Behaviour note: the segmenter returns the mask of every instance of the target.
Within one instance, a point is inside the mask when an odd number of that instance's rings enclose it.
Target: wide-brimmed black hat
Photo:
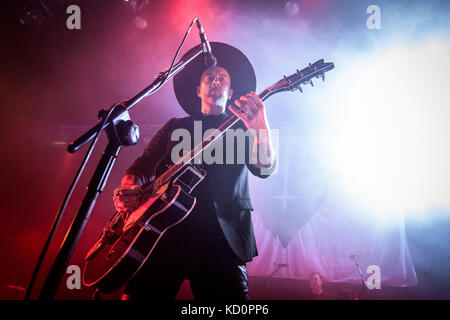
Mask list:
[[[231,87],[233,91],[232,101],[247,93],[256,89],[256,76],[253,67],[248,59],[239,49],[227,44],[219,42],[210,42],[212,53],[217,59],[217,66],[221,66],[227,70],[231,79]],[[201,101],[197,94],[197,87],[200,83],[201,74],[207,69],[204,62],[204,56],[202,54],[198,56],[173,78],[174,91],[177,99],[182,108],[190,115],[201,115]],[[194,51],[199,49],[201,45],[199,45],[190,49],[183,57],[184,58]]]

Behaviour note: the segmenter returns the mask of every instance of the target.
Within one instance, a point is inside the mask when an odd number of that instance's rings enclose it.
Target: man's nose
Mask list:
[[[217,76],[213,79],[212,84],[214,86],[220,86],[220,82],[218,76]]]

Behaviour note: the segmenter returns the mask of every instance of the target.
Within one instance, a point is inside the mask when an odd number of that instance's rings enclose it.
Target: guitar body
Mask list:
[[[204,177],[206,173],[203,169],[188,165],[172,182],[161,187],[157,192],[150,195],[138,209],[131,213],[125,221],[121,221],[120,213],[116,213],[104,230],[100,238],[90,250],[85,259],[85,265],[83,275],[83,284],[88,287],[96,287],[103,293],[112,293],[128,282],[140,269],[149,258],[159,241],[170,228],[184,220],[194,208],[197,199],[190,194],[193,189]]]

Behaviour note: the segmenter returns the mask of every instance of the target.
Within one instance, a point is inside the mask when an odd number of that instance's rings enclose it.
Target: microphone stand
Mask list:
[[[351,258],[354,262],[354,263],[358,270],[360,276],[362,280],[362,285],[364,286],[364,290],[365,294],[369,297],[371,296],[371,294],[367,286],[366,279],[365,281],[364,276],[363,274],[360,266],[357,261],[357,257],[351,257]]]
[[[268,281],[272,278],[274,274],[278,272],[282,267],[287,267],[287,265],[285,264],[275,264],[276,266],[275,270],[268,276],[266,278],[264,281],[264,285],[267,287],[269,286],[268,283]]]
[[[160,73],[152,83],[132,98],[128,100],[115,105],[108,110],[99,110],[98,117],[101,121],[73,142],[68,147],[68,152],[73,153],[80,149],[82,146],[94,138],[100,131],[105,130],[108,138],[108,143],[94,173],[88,186],[86,194],[77,213],[72,222],[60,248],[56,258],[40,292],[39,300],[46,300],[53,299],[67,267],[79,239],[94,207],[97,199],[104,187],[120,150],[121,145],[129,145],[137,143],[138,135],[138,129],[131,121],[127,111],[147,96],[152,94],[156,91],[194,59],[204,51],[201,45],[197,50],[183,60],[179,61],[171,70],[166,70]]]

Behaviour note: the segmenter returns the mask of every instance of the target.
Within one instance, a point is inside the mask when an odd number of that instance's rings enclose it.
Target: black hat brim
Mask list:
[[[213,55],[217,58],[217,65],[226,69],[230,75],[231,81],[231,87],[233,91],[232,101],[247,93],[256,89],[256,77],[255,72],[249,60],[239,49],[227,44],[219,42],[210,42]],[[197,87],[200,83],[200,78],[202,74],[207,68],[204,62],[204,55],[200,54],[173,78],[173,84],[176,97],[182,108],[190,115],[201,115],[201,101],[197,94]],[[200,49],[201,45],[199,45],[190,49],[181,59],[185,58],[195,51]]]

